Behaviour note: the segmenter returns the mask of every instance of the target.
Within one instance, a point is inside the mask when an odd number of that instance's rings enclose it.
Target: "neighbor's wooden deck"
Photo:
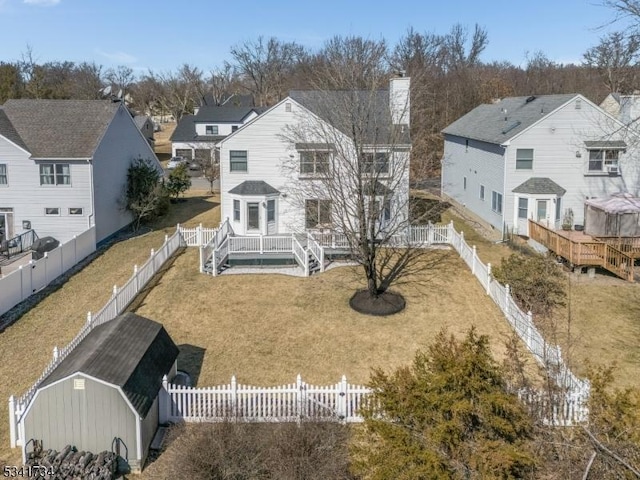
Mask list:
[[[530,238],[540,243],[553,252],[565,259],[571,264],[577,266],[599,266],[628,281],[634,281],[634,255],[627,253],[616,246],[615,242],[606,242],[577,231],[557,231],[533,220],[529,220],[529,234]],[[634,247],[629,247],[629,252],[633,251]]]

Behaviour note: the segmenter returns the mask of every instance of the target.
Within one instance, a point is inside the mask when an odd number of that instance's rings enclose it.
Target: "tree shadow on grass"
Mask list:
[[[182,224],[186,223],[199,215],[219,206],[218,202],[209,201],[215,195],[205,195],[203,196],[198,196],[181,198],[178,202],[172,203],[169,212],[164,216],[150,223],[149,227],[155,230],[174,227],[178,224]],[[213,225],[207,225],[211,227]]]

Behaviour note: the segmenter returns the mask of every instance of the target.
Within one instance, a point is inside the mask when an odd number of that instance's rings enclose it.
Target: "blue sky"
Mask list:
[[[351,0],[298,1],[282,0],[259,1],[183,0],[178,2],[167,0],[0,0],[0,61],[16,61],[30,44],[38,62],[58,60],[93,61],[107,68],[125,64],[137,72],[174,70],[183,63],[194,64],[207,71],[229,59],[229,50],[232,45],[264,35],[295,41],[315,49],[333,35],[359,35],[374,39],[384,38],[393,45],[411,26],[419,32],[446,33],[455,22],[467,25],[471,30],[476,22],[488,30],[489,44],[482,57],[484,61],[507,60],[517,65],[524,65],[527,55],[539,50],[558,63],[579,62],[585,50],[598,42],[599,37],[616,27],[597,28],[613,18],[613,12],[596,4],[599,0],[459,0],[386,2]]]

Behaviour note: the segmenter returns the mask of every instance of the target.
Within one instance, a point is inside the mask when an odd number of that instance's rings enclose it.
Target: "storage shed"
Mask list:
[[[640,237],[640,198],[627,194],[620,194],[604,199],[591,199],[585,201],[585,233],[594,237]]]
[[[92,330],[78,345],[42,382],[22,418],[26,447],[32,439],[41,441],[43,448],[61,450],[67,445],[72,445],[81,450],[97,453],[105,450],[118,452],[128,463],[132,471],[139,471],[143,466],[151,443],[158,426],[158,396],[164,374],[171,379],[176,373],[178,349],[161,324],[132,313],[126,313]]]

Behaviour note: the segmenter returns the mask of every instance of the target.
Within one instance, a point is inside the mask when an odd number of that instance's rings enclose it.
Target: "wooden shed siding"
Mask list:
[[[74,236],[90,228],[88,216],[91,212],[90,177],[90,165],[85,161],[61,161],[61,163],[70,163],[71,186],[40,186],[39,164],[30,159],[30,155],[0,136],[0,163],[7,164],[8,186],[0,186],[0,208],[14,208],[14,234],[22,233],[22,221],[29,220],[39,236],[52,236],[64,243]],[[45,207],[60,207],[60,216],[45,216]],[[71,207],[79,207],[84,209],[83,216],[70,216],[67,211]]]
[[[132,118],[124,109],[120,108],[115,115],[94,155],[93,164],[93,171],[96,235],[96,242],[100,241],[127,225],[133,219],[130,213],[122,208],[122,196],[126,185],[127,171],[132,161],[140,157],[155,162],[157,158],[147,142],[137,128]]]
[[[515,195],[512,190],[531,177],[548,177],[567,191],[562,200],[561,220],[565,208],[573,208],[575,224],[584,223],[584,200],[588,197],[602,198],[631,189],[632,193],[638,193],[638,167],[634,165],[633,159],[637,158],[637,148],[626,138],[629,147],[626,153],[620,155],[620,168],[623,176],[587,176],[589,155],[584,142],[590,140],[624,140],[620,134],[620,125],[605,114],[601,110],[581,99],[581,109],[575,109],[575,99],[514,139],[507,150],[506,157],[507,173],[506,194],[504,200],[506,220],[512,225],[515,212]],[[534,148],[533,170],[515,170],[516,154],[518,148]],[[576,152],[580,152],[580,157],[576,157]]]
[[[38,392],[24,420],[26,439],[42,439],[44,448],[61,449],[70,444],[81,450],[91,451],[96,453],[112,449],[112,442],[115,437],[122,438],[127,447],[130,461],[136,458],[136,417],[117,388],[99,382],[81,375],[76,375],[46,387]],[[73,390],[74,379],[85,379],[85,390]]]
[[[464,205],[488,223],[501,230],[504,216],[492,211],[492,190],[503,194],[503,214],[505,209],[504,175],[504,148],[497,145],[470,139],[467,149],[465,138],[450,135],[446,135],[442,165],[442,188],[444,194]],[[484,201],[480,199],[480,185],[484,185]],[[464,187],[464,177],[468,178],[465,191]]]
[[[145,418],[141,421],[142,435],[142,450],[143,454],[142,463],[146,458],[149,447],[152,441],[158,426],[159,413],[158,400],[157,395],[150,409]]]

